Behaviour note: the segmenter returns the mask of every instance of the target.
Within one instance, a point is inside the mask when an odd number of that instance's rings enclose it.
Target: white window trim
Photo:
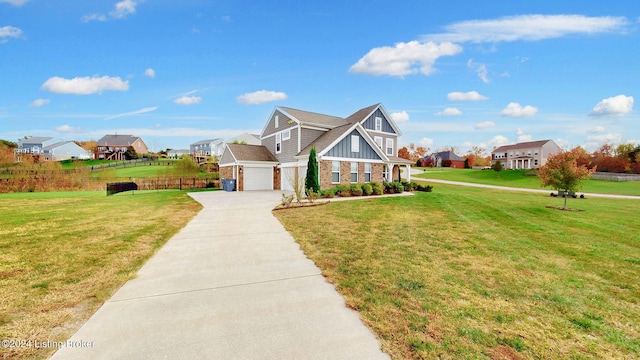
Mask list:
[[[380,117],[375,117],[375,131],[382,131],[382,118]]]
[[[290,129],[288,129],[283,131],[282,132],[282,140],[289,140],[291,137],[291,133]]]
[[[359,167],[359,163],[355,162],[351,162],[350,165],[350,179],[351,183],[358,183],[359,177],[359,173],[358,169]],[[355,181],[353,181],[352,177],[354,173],[355,173],[356,177]],[[354,164],[355,166],[355,172],[353,170]]]
[[[372,168],[372,164],[370,163],[365,163],[364,166],[364,181],[367,182],[367,173],[369,178],[368,182],[372,181],[371,180]],[[368,170],[367,168],[368,166]]]
[[[341,167],[341,163],[338,161],[332,161],[332,165],[331,176],[332,184],[339,184],[340,182],[340,178],[341,174],[340,173]],[[333,167],[333,163],[336,162],[338,163],[337,175],[338,173],[338,180],[337,182],[333,181],[333,174],[337,171],[334,171]]]
[[[274,123],[276,130],[279,126],[279,115],[275,115],[275,125]]]
[[[386,144],[385,153],[388,155],[394,155],[394,147],[393,140],[392,138],[388,138],[387,140],[386,138]],[[391,149],[391,151],[388,150]]]
[[[360,144],[360,137],[356,135],[351,135],[351,152],[357,153],[359,152]]]
[[[383,138],[379,136],[374,136],[374,140],[377,145],[378,145],[381,150],[383,146]]]
[[[281,153],[282,147],[282,135],[281,133],[277,133],[276,136],[275,146],[276,154],[277,154]]]

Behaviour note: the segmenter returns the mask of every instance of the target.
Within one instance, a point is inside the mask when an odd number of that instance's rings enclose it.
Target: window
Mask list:
[[[351,138],[351,152],[359,152],[360,137],[355,135],[352,135]]]
[[[385,181],[390,181],[390,178],[389,169],[387,165],[383,165],[383,176]]]
[[[379,136],[375,136],[374,139],[375,143],[377,144],[380,149],[382,149],[383,145],[383,138]]]
[[[534,152],[534,156],[535,154],[537,157],[538,153],[538,151],[537,148]]]
[[[289,128],[288,130],[283,131],[282,134],[282,140],[289,140],[291,136],[291,132]]]
[[[338,161],[332,161],[332,183],[340,183],[340,162]]]
[[[279,115],[275,115],[275,128],[277,129],[279,126]]]
[[[386,154],[389,155],[394,155],[394,148],[393,139],[389,139],[391,138],[387,139],[386,140]]]
[[[277,133],[276,136],[276,154],[281,152],[281,151],[282,133]]]
[[[375,131],[382,131],[382,118],[380,117],[375,117]]]
[[[512,152],[510,152],[509,155],[511,157],[513,157],[514,153]]]
[[[528,150],[528,154],[527,152],[528,156],[531,156],[532,152],[531,150]]]
[[[350,171],[351,175],[350,178],[352,183],[357,183],[358,181],[358,163],[356,162],[351,162],[350,165]]]
[[[364,181],[366,182],[370,182],[371,180],[371,163],[365,163],[364,166]]]

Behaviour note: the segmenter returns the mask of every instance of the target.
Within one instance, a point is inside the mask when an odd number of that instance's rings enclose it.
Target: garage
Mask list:
[[[244,181],[244,191],[253,190],[273,190],[273,167],[251,167],[245,166],[244,169],[243,179]]]

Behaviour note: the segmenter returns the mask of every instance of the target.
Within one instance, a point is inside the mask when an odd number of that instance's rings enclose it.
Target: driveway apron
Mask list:
[[[292,237],[271,214],[271,209],[280,202],[281,192],[226,192],[218,191],[189,194],[205,207],[139,270],[137,277],[124,284],[72,337],[68,344],[58,350],[52,359],[368,359],[389,359],[387,355],[381,352],[378,340],[362,323],[357,313],[345,307],[343,298],[327,283],[314,263],[306,257]],[[91,347],[71,347],[82,342]]]

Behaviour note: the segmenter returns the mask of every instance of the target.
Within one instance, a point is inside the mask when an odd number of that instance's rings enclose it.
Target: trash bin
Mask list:
[[[236,180],[234,179],[222,179],[222,186],[224,191],[230,191],[228,192],[235,191],[235,184]]]

